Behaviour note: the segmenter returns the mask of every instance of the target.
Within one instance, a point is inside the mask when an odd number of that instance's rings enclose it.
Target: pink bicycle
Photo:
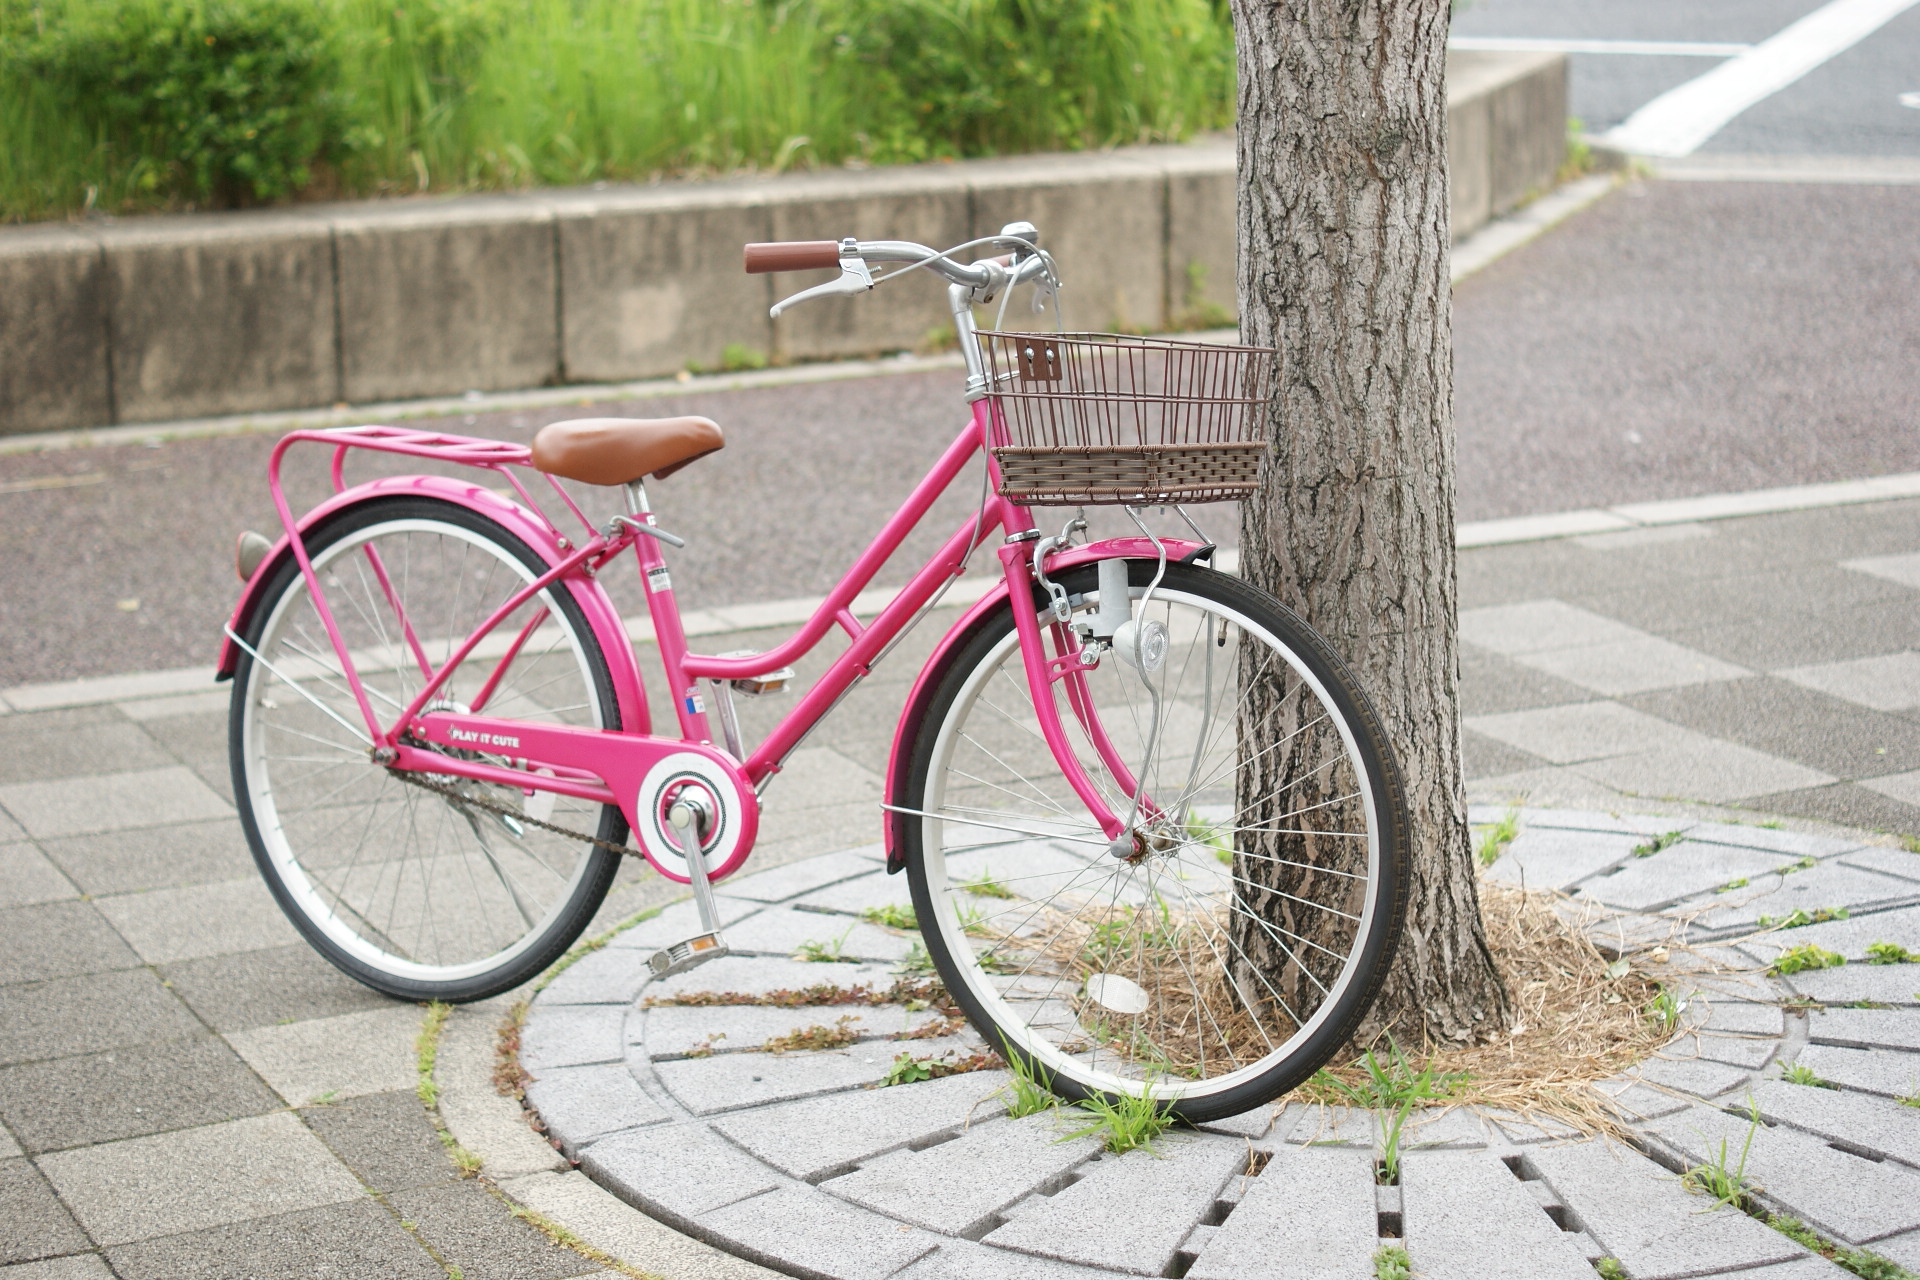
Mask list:
[[[288,917],[330,962],[371,987],[404,999],[476,1000],[526,982],[564,952],[596,911],[623,856],[639,856],[695,893],[703,932],[651,957],[662,976],[728,953],[711,888],[750,857],[762,803],[789,752],[992,541],[1000,580],[937,644],[897,723],[882,811],[890,872],[906,871],[925,947],[944,984],[983,1036],[1071,1097],[1150,1094],[1192,1121],[1241,1111],[1300,1083],[1348,1038],[1382,982],[1403,922],[1405,813],[1398,773],[1378,718],[1328,645],[1272,597],[1209,565],[1214,549],[1188,518],[1183,538],[1154,532],[1146,508],[1243,496],[1258,483],[1271,352],[1165,340],[976,330],[973,310],[1023,285],[1057,292],[1055,267],[1028,223],[946,252],[892,240],[748,245],[748,271],[838,268],[840,277],[781,302],[874,288],[878,263],[943,275],[967,368],[971,420],[797,635],[764,654],[715,656],[689,652],[663,547],[685,545],[655,522],[645,484],[722,447],[720,429],[700,418],[561,421],[521,445],[381,426],[291,432],[273,452],[268,476],[283,536],[242,536],[243,594],[227,628],[219,672],[233,680],[230,735],[235,798],[258,865]],[[980,505],[876,617],[856,619],[849,606],[933,502],[980,459]],[[633,645],[598,577],[633,550],[677,722],[653,726]],[[770,691],[837,625],[850,645],[761,743],[741,743],[733,697]],[[280,485],[285,452],[308,441],[333,450],[333,496],[296,518]],[[376,450],[491,472],[471,480],[419,474],[348,486],[342,470],[350,450]],[[1031,506],[1123,505],[1140,535],[1089,543],[1081,517],[1044,534]],[[559,480],[622,487],[625,512],[596,527]],[[1004,257],[961,262],[979,246]]]

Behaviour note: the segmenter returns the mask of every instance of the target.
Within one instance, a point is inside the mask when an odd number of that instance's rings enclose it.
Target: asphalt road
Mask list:
[[[1920,109],[1901,105],[1901,95],[1920,90],[1920,6],[1915,6],[1793,83],[1740,114],[1701,146],[1702,154],[1920,156]],[[1453,20],[1455,38],[1497,37],[1560,41],[1677,42],[1691,44],[1754,44],[1824,6],[1822,0],[1479,0],[1471,0]],[[1571,110],[1591,134],[1604,133],[1651,99],[1717,66],[1724,58],[1620,52],[1571,54]]]

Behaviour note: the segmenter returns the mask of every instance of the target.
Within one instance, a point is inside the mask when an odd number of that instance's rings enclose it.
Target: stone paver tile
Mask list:
[[[1920,653],[1905,651],[1899,653],[1776,670],[1773,674],[1789,681],[1873,710],[1898,711],[1920,707]]]
[[[11,1134],[4,1126],[0,1124],[0,1161],[16,1158],[23,1154],[22,1150]]]
[[[729,956],[704,965],[697,969],[647,986],[642,999],[666,999],[688,993],[729,992],[759,995],[782,989],[798,990],[818,985],[852,986],[865,985],[883,990],[891,986],[897,977],[893,966],[882,964],[817,963],[767,957]]]
[[[680,1103],[696,1114],[708,1114],[860,1087],[883,1080],[896,1054],[910,1047],[887,1042],[863,1042],[843,1050],[790,1052],[785,1054],[748,1053],[718,1054],[710,1058],[684,1059],[653,1064],[658,1078]],[[955,1043],[950,1040],[912,1042],[911,1049],[915,1056],[938,1053]]]
[[[383,1207],[365,1198],[358,1202],[324,1206],[155,1239],[110,1250],[109,1255],[123,1280],[358,1280],[363,1277],[397,1280],[444,1280],[446,1273]]]
[[[551,1135],[561,1140],[570,1155],[577,1154],[578,1149],[614,1132],[671,1119],[671,1113],[643,1092],[623,1062],[590,1066],[549,1069],[526,1087],[527,1103],[540,1113]]]
[[[1788,874],[1751,877],[1748,885],[1717,896],[1710,906],[1694,918],[1700,928],[1718,930],[1756,926],[1763,916],[1780,920],[1803,908],[1810,914],[1822,908],[1857,909],[1868,904],[1894,901],[1915,896],[1915,887],[1903,880],[1847,866],[1844,862],[1830,862]]]
[[[1851,964],[1840,968],[1800,972],[1784,979],[1797,993],[1828,1005],[1842,1005],[1863,1001],[1899,1007],[1920,1004],[1920,971],[1905,965],[1871,965]]]
[[[1652,910],[1701,894],[1708,894],[1738,879],[1752,880],[1793,864],[1789,857],[1684,840],[1648,857],[1634,857],[1615,870],[1590,879],[1579,886],[1578,895],[1629,910]]]
[[[1797,1063],[1812,1069],[1819,1078],[1845,1087],[1892,1098],[1920,1097],[1920,1055],[1889,1050],[1867,1050],[1812,1044],[1802,1049],[1796,1057]]]
[[[1556,764],[1574,764],[1687,743],[1701,736],[1667,722],[1610,701],[1595,701],[1487,716],[1470,717],[1463,722],[1469,729]]]
[[[1920,1231],[1886,1239],[1876,1242],[1873,1251],[1904,1267],[1911,1272],[1920,1273]]]
[[[5,1267],[0,1274],[6,1280],[114,1280],[112,1273],[99,1255],[90,1253],[73,1255]]]
[[[166,975],[176,993],[216,1031],[226,1032],[393,1007],[393,1001],[346,976],[303,942],[294,946],[199,959],[167,965]]]
[[[853,959],[883,963],[898,963],[906,958],[918,936],[910,936],[854,919],[783,907],[772,907],[727,930],[727,941],[737,951],[783,956],[795,954],[804,944],[815,943]]]
[[[1401,1141],[1404,1150],[1429,1149],[1481,1148],[1489,1145],[1490,1134],[1487,1125],[1480,1115],[1465,1108],[1425,1108],[1410,1113],[1403,1130]]]
[[[1009,1280],[1010,1275],[1017,1274],[1019,1280],[1118,1280],[1122,1273],[1058,1263],[1029,1256],[1023,1257],[967,1241],[948,1238],[941,1240],[939,1248],[903,1270],[895,1273],[888,1280]],[[1009,1273],[1010,1264],[1018,1267],[1017,1273]]]
[[[1535,889],[1562,889],[1601,872],[1631,856],[1632,849],[1643,841],[1643,837],[1567,831],[1524,829],[1489,870],[1488,874],[1506,883],[1522,884]]]
[[[1920,1111],[1887,1099],[1847,1090],[1798,1085],[1776,1080],[1764,1082],[1754,1090],[1754,1100],[1767,1120],[1810,1132],[1824,1139],[1867,1152],[1886,1156],[1920,1169]]]
[[[1701,1106],[1654,1122],[1652,1132],[1679,1151],[1691,1164],[1719,1158],[1723,1143],[1728,1159],[1736,1162],[1752,1131],[1752,1143],[1747,1155],[1746,1176],[1771,1198],[1821,1233],[1853,1245],[1920,1226],[1920,1183],[1912,1172],[1845,1153],[1821,1141],[1786,1128],[1762,1126],[1754,1131],[1748,1119]]]
[[[0,804],[34,837],[55,837],[113,831],[232,816],[233,808],[187,767],[175,766],[131,772],[104,774],[65,780],[0,785]]]
[[[1569,1145],[1538,1147],[1529,1152],[1528,1163],[1543,1176],[1587,1232],[1637,1280],[1662,1280],[1699,1274],[1701,1261],[1710,1258],[1717,1269],[1732,1270],[1803,1257],[1806,1250],[1735,1208],[1709,1206],[1681,1189],[1672,1174],[1638,1153],[1618,1145],[1591,1141]]]
[[[647,1272],[685,1280],[781,1280],[779,1274],[682,1234],[632,1207],[576,1170],[525,1175],[502,1184],[502,1190],[516,1202],[564,1224],[611,1255]]]
[[[1809,1254],[1790,1262],[1772,1264],[1735,1273],[1715,1272],[1715,1276],[1736,1277],[1740,1280],[1844,1280],[1853,1273],[1816,1255]]]
[[[279,1101],[221,1040],[204,1034],[188,1039],[123,1047],[112,1051],[0,1068],[0,1112],[30,1151],[41,1152],[255,1115],[277,1108]]]
[[[159,964],[294,944],[303,940],[281,910],[263,880],[255,878],[97,898],[95,904],[147,962]]]
[[[302,1111],[303,1120],[363,1181],[381,1193],[454,1181],[460,1177],[414,1090],[370,1094]]]
[[[140,959],[87,902],[69,901],[0,909],[0,985],[29,982],[109,970],[132,968],[140,963]]]
[[[1290,1105],[1280,1118],[1273,1135],[1274,1140],[1294,1145],[1320,1147],[1353,1146],[1373,1147],[1377,1136],[1377,1127],[1374,1114],[1368,1110],[1323,1104]]]
[[[1808,1014],[1809,1037],[1813,1043],[1858,1048],[1892,1048],[1920,1054],[1920,1010],[1856,1010],[1842,1008]]]
[[[1845,919],[1780,930],[1741,943],[1744,949],[1768,961],[1789,947],[1802,944],[1812,944],[1840,954],[1855,963],[1869,959],[1867,948],[1874,943],[1884,941],[1900,945],[1911,951],[1920,952],[1920,906],[1908,906],[1889,910],[1855,914]]]
[[[1063,1174],[1099,1149],[1098,1140],[1088,1137],[1062,1139],[1064,1129],[1058,1116],[1044,1113],[1015,1120],[1001,1120],[973,1126],[956,1139],[922,1151],[899,1152],[876,1160],[854,1173],[821,1184],[834,1195],[869,1209],[948,1234],[969,1235],[987,1226],[995,1216],[1034,1191],[1050,1189]]]
[[[451,1185],[407,1190],[390,1197],[395,1210],[414,1223],[422,1238],[467,1280],[553,1280],[601,1271],[600,1265],[553,1241],[535,1227],[504,1212],[502,1205],[483,1187],[470,1181]]]
[[[1279,1105],[1261,1106],[1238,1114],[1204,1122],[1197,1126],[1202,1131],[1240,1138],[1250,1141],[1260,1141],[1267,1138],[1286,1105],[1283,1101]]]
[[[1858,780],[1858,785],[1907,805],[1920,805],[1920,770],[1916,770],[1879,777]]]
[[[1692,1057],[1756,1072],[1771,1060],[1779,1047],[1778,1038],[1762,1036],[1723,1036],[1700,1034],[1680,1037],[1661,1049],[1657,1056],[1664,1059],[1676,1060]]]
[[[31,717],[8,725],[0,740],[0,755],[9,760],[9,781],[21,783],[74,778],[96,774],[163,767],[177,762],[140,727],[101,709],[89,708],[82,712]]]
[[[24,829],[2,810],[0,810],[0,842],[12,843],[26,840],[28,836]]]
[[[1920,854],[1901,849],[1867,848],[1850,853],[1839,860],[1845,865],[1864,869],[1920,883]]]
[[[1514,1145],[1528,1145],[1541,1142],[1566,1140],[1582,1136],[1579,1131],[1563,1123],[1544,1116],[1524,1116],[1501,1109],[1493,1109],[1486,1113],[1486,1118]]]
[[[239,825],[229,817],[211,821],[191,822],[108,834],[86,835],[40,842],[46,853],[86,892],[101,895],[239,879],[259,875]]]
[[[996,1092],[1009,1080],[1004,1072],[977,1072],[876,1090],[845,1092],[722,1115],[712,1121],[714,1129],[774,1168],[807,1182],[816,1182],[889,1152],[948,1135],[1002,1113],[1003,1105]]]
[[[905,874],[887,875],[883,871],[837,884],[796,899],[794,905],[800,908],[857,915],[868,908],[896,906],[912,909],[910,884]]]
[[[1669,1090],[1676,1090],[1702,1098],[1717,1097],[1746,1081],[1750,1073],[1732,1066],[1688,1057],[1664,1058],[1655,1056],[1626,1074]]]
[[[1277,1149],[1261,1174],[1247,1183],[1229,1217],[1202,1247],[1187,1274],[1195,1280],[1370,1280],[1374,1273],[1371,1257],[1378,1242],[1371,1152],[1288,1148]]]
[[[416,1077],[414,1042],[420,1031],[422,1014],[414,1005],[391,1005],[383,1009],[230,1033],[226,1040],[288,1103],[297,1106],[328,1097],[340,1099],[413,1087]]]
[[[1703,1030],[1733,1034],[1780,1037],[1785,1031],[1785,1012],[1779,1008],[1738,1002],[1713,1000],[1710,996],[1697,996],[1689,1003],[1705,1007],[1705,1020],[1701,1025]]]
[[[766,871],[739,875],[723,881],[718,887],[731,896],[763,903],[781,902],[855,877],[868,875],[877,869],[871,853],[848,851],[808,859]]]
[[[1690,834],[1699,825],[1696,819],[1628,812],[1528,807],[1522,814],[1523,829],[1546,829],[1596,832],[1644,836],[1661,834],[1677,829]],[[1473,818],[1474,822],[1498,821],[1505,808],[1486,806],[1490,816]],[[1482,807],[1476,806],[1474,812],[1479,813]]]
[[[182,1038],[205,1030],[149,970],[133,969],[0,988],[0,1063],[21,1062],[112,1048],[154,1040]]]
[[[618,949],[604,947],[574,962],[541,992],[542,1005],[575,1005],[608,1004],[627,1006],[633,1003],[642,987],[652,976],[644,956],[631,948]]]
[[[1836,781],[1831,775],[1750,748],[1697,734],[1693,740],[1634,754],[1590,761],[1574,766],[1577,773],[1635,796],[1670,797],[1717,803],[1778,792],[1820,786]]]
[[[25,842],[0,844],[0,908],[28,905],[71,899],[78,896],[79,890],[36,846]]]
[[[1702,822],[1687,828],[1690,842],[1729,846],[1801,857],[1825,858],[1859,849],[1860,841],[1788,830],[1725,822]]]
[[[748,1256],[770,1262],[777,1258],[790,1268],[803,1269],[802,1274],[829,1275],[846,1280],[879,1280],[897,1273],[941,1244],[934,1235],[843,1203],[809,1187],[787,1187],[767,1195],[734,1203],[704,1216],[699,1224],[743,1247]]]
[[[648,1057],[658,1061],[690,1056],[704,1056],[707,1050],[720,1053],[760,1050],[768,1039],[818,1025],[837,1029],[844,1017],[846,1027],[869,1039],[880,1039],[923,1025],[937,1016],[932,1010],[909,1014],[902,1005],[782,1008],[771,1006],[725,1005],[721,1006],[663,1006],[630,1015],[627,1022],[628,1044],[643,1044]]]
[[[1605,644],[1541,651],[1515,655],[1515,660],[1573,684],[1611,697],[1747,677],[1753,673],[1744,668],[1650,634]]]
[[[627,1010],[616,1006],[551,1006],[539,999],[528,1015],[521,1035],[520,1064],[534,1074],[555,1067],[624,1061],[625,1055],[623,1031]]]
[[[758,1196],[783,1184],[768,1168],[715,1135],[701,1122],[649,1128],[614,1134],[582,1151],[581,1169],[603,1186],[618,1189],[622,1197],[636,1202],[645,1210],[670,1222],[687,1222],[741,1199]]]
[[[291,1113],[279,1113],[46,1155],[40,1159],[41,1168],[92,1237],[104,1245],[114,1245],[320,1205],[353,1201],[365,1194],[357,1181]]]
[[[1401,1189],[1405,1246],[1417,1274],[1428,1280],[1585,1280],[1594,1273],[1570,1234],[1561,1231],[1536,1198],[1504,1163],[1488,1152],[1414,1152],[1404,1157]]]
[[[1017,1206],[1008,1222],[983,1237],[983,1243],[1068,1262],[1148,1276],[1162,1276],[1193,1224],[1207,1213],[1230,1178],[1246,1171],[1249,1152],[1244,1142],[1198,1135],[1163,1137],[1156,1152],[1141,1150],[1095,1160],[1078,1181],[1048,1197],[1038,1197]]]
[[[1505,655],[1513,656],[1555,649],[1632,641],[1647,635],[1643,631],[1584,609],[1552,599],[1460,610],[1459,630],[1462,641]]]
[[[90,1243],[34,1165],[25,1159],[0,1160],[0,1264],[21,1262],[84,1250]]]

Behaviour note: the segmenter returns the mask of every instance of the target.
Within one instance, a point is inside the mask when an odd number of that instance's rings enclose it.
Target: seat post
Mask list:
[[[650,506],[643,479],[635,479],[622,485],[627,513],[634,516],[650,513]]]

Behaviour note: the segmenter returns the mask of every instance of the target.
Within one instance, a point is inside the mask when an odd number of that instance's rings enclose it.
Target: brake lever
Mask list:
[[[806,289],[776,303],[770,310],[770,317],[777,318],[783,311],[813,298],[834,295],[855,295],[874,289],[874,280],[868,264],[861,257],[843,254],[839,261],[841,275],[835,280]]]

